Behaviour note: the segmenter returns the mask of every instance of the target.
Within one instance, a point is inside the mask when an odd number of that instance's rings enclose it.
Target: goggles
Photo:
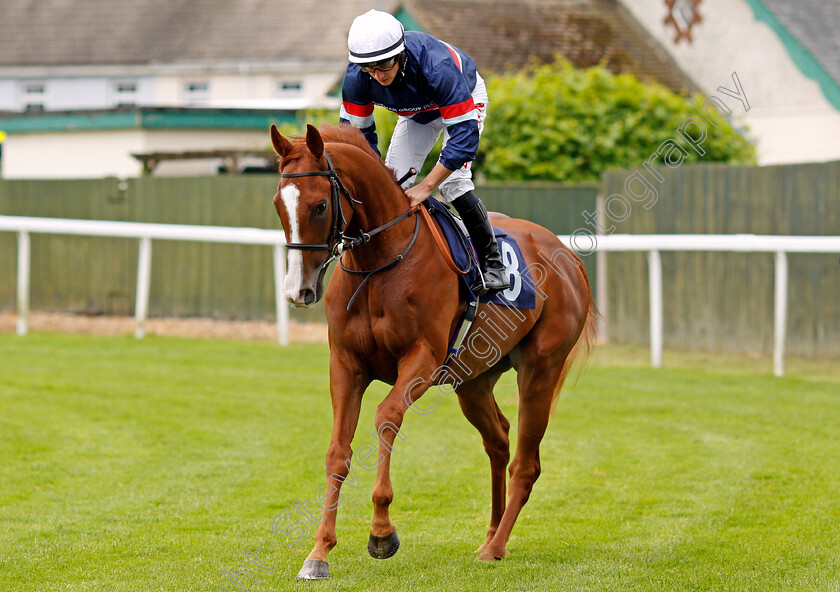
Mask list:
[[[367,73],[372,74],[378,71],[381,72],[387,72],[394,68],[397,64],[399,59],[399,55],[382,60],[359,65],[362,70]]]

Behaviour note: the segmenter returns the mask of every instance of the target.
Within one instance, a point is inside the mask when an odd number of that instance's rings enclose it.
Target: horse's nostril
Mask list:
[[[316,296],[315,291],[311,289],[306,289],[304,292],[304,302],[307,306],[312,304],[315,302]]]

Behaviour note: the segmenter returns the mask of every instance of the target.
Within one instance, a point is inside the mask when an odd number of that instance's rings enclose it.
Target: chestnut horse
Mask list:
[[[324,297],[323,278],[328,264],[339,257],[341,261],[326,290],[325,307],[329,330],[331,399],[334,419],[326,461],[327,495],[314,546],[297,577],[317,580],[328,576],[327,554],[337,543],[335,526],[341,485],[350,473],[351,441],[357,425],[363,393],[374,379],[393,386],[376,411],[375,424],[379,438],[379,463],[372,497],[374,508],[368,551],[378,559],[392,556],[400,544],[388,510],[394,496],[390,476],[390,453],[404,417],[411,405],[431,386],[445,384],[456,391],[463,414],[481,434],[491,467],[492,506],[489,529],[477,559],[491,561],[503,558],[512,529],[540,473],[539,444],[575,352],[593,344],[595,307],[581,260],[546,229],[527,221],[492,215],[493,223],[516,239],[538,295],[533,311],[482,303],[470,334],[484,336],[480,346],[464,348],[453,361],[447,357],[450,340],[466,307],[459,294],[459,278],[447,263],[429,228],[432,220],[420,215],[420,205],[412,210],[393,174],[368,145],[361,132],[349,126],[308,127],[305,138],[285,139],[273,125],[270,133],[273,147],[281,159],[281,180],[273,203],[282,222],[288,244],[285,296],[294,306],[309,306]],[[494,400],[493,388],[502,374],[512,368],[516,369],[519,394],[518,448],[511,464],[507,504],[505,470],[509,457],[509,423]]]

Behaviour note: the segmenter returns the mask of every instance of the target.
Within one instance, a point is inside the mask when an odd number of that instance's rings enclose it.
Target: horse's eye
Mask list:
[[[314,207],[313,214],[314,215],[318,216],[323,215],[327,208],[327,204],[326,202],[322,202],[318,204]]]

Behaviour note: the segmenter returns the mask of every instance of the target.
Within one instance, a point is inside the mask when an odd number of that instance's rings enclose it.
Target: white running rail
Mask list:
[[[283,231],[248,228],[119,222],[0,216],[0,231],[16,232],[18,236],[17,301],[18,320],[17,333],[25,336],[28,326],[30,264],[30,233],[133,238],[139,239],[138,277],[135,313],[136,326],[135,335],[140,338],[144,337],[150,290],[152,240],[172,240],[264,245],[273,247],[275,282],[275,300],[278,329],[278,343],[288,344],[288,306],[283,297],[283,280],[285,273],[285,237]],[[599,259],[598,302],[606,302],[606,252],[648,252],[650,296],[650,329],[651,359],[653,367],[661,367],[663,343],[663,313],[661,251],[763,252],[775,254],[774,372],[778,377],[784,374],[784,351],[786,332],[788,281],[788,253],[840,253],[840,237],[819,236],[732,235],[590,235],[596,243]],[[564,236],[565,243],[573,245],[580,240]]]
[[[729,235],[613,235],[591,235],[597,248],[599,265],[598,302],[606,302],[607,297],[605,252],[647,252],[650,290],[650,336],[651,362],[654,367],[661,367],[663,342],[663,311],[661,251],[746,252],[775,254],[774,319],[774,374],[781,377],[784,373],[784,356],[786,335],[788,287],[788,253],[819,253],[840,254],[840,237],[826,236],[796,236],[739,234]],[[570,236],[568,244],[575,244],[579,239],[572,242]]]
[[[135,337],[142,338],[145,334],[145,323],[147,318],[151,277],[151,260],[152,240],[194,241],[239,244],[264,245],[272,247],[275,279],[275,302],[277,318],[278,342],[285,346],[288,342],[289,308],[283,297],[283,281],[285,274],[285,237],[283,231],[249,228],[181,225],[23,217],[0,216],[0,231],[17,232],[18,241],[17,292],[17,335],[26,335],[28,328],[30,266],[31,262],[30,233],[131,238],[139,239],[138,273],[135,312]]]

